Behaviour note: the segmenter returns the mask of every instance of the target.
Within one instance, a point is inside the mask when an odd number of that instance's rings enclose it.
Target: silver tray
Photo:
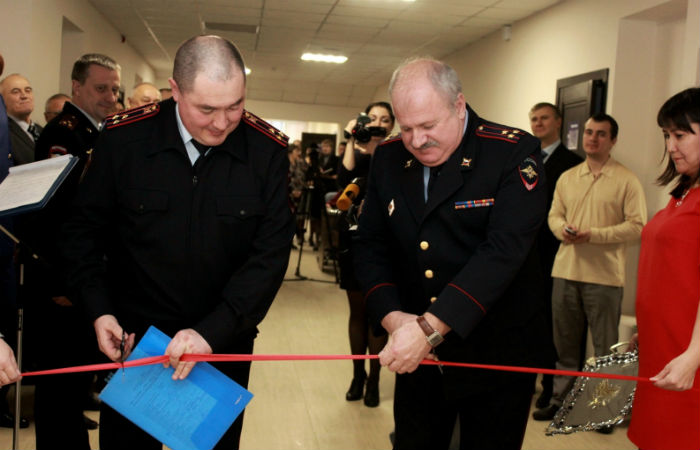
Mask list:
[[[637,382],[633,381],[579,376],[575,381],[571,390],[567,395],[562,405],[545,431],[546,435],[563,434],[568,434],[580,431],[590,431],[609,426],[620,425],[631,413],[632,405]],[[583,372],[607,373],[633,376],[637,376],[638,368],[638,355],[637,351],[622,353],[615,353],[597,358],[593,357],[589,358],[585,365]]]

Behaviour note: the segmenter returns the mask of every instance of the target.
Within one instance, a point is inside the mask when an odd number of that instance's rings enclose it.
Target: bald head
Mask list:
[[[17,119],[29,122],[31,114],[34,108],[34,99],[33,90],[27,78],[19,74],[10,74],[0,82],[0,90],[6,105],[7,114]]]
[[[234,44],[229,41],[218,36],[208,35],[210,36],[196,36],[185,42],[178,50],[175,57],[173,72],[173,79],[181,92],[189,92],[194,84],[194,80],[201,73],[212,81],[220,82],[229,80],[241,72],[245,83],[245,67],[242,56]]]
[[[144,82],[137,84],[131,96],[127,99],[129,108],[133,108],[160,101],[161,99],[161,93],[153,84]]]
[[[65,102],[72,100],[68,95],[61,93],[52,95],[46,102],[45,105],[44,117],[47,124],[49,122],[54,118],[61,112],[64,106]]]

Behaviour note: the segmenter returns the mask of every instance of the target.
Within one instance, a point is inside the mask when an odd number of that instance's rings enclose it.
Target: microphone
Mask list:
[[[338,198],[336,202],[336,206],[339,210],[343,211],[347,211],[351,206],[360,193],[363,187],[364,183],[364,179],[359,177],[352,180],[346,187],[342,193]]]

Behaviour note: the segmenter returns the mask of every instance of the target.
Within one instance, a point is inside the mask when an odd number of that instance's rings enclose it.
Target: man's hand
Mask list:
[[[421,361],[427,357],[431,350],[431,346],[427,343],[425,335],[413,316],[413,320],[406,322],[392,333],[387,344],[379,354],[379,358],[381,365],[386,366],[390,371],[400,373],[410,373],[416,370]]]
[[[4,385],[15,382],[21,377],[14,353],[4,340],[0,339],[0,385]]]
[[[168,362],[164,363],[165,368],[171,366],[175,368],[172,378],[173,380],[184,379],[188,376],[196,362],[190,362],[180,361],[181,356],[186,353],[203,354],[210,354],[214,352],[205,339],[193,329],[185,329],[179,331],[170,342],[164,353],[170,357]]]
[[[649,378],[658,387],[669,390],[682,391],[692,388],[694,381],[695,374],[698,369],[700,362],[697,355],[693,355],[691,351],[687,351],[672,360],[656,376]]]
[[[99,349],[112,361],[122,361],[126,359],[134,345],[135,337],[135,333],[126,335],[126,342],[124,346],[124,354],[122,354],[121,346],[122,338],[124,335],[124,331],[118,322],[115,316],[111,315],[103,315],[94,321],[94,326],[97,337]]]
[[[562,242],[565,244],[579,244],[586,243],[590,241],[591,234],[591,230],[580,230],[572,224],[566,224],[563,228],[562,235]]]

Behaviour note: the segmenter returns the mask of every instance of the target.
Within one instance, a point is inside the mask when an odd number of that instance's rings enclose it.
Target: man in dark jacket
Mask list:
[[[128,334],[126,354],[151,324],[173,337],[166,351],[174,370],[173,379],[185,379],[195,364],[179,360],[184,353],[252,353],[258,325],[267,312],[286,272],[294,226],[287,198],[287,137],[244,109],[245,89],[244,61],[234,44],[215,36],[198,36],[185,42],[176,54],[171,85],[174,98],[109,117],[95,148],[95,158],[79,191],[75,214],[65,227],[64,252],[67,260],[68,280],[94,324],[100,350],[112,360],[120,360],[122,333]],[[100,449],[161,448],[156,440],[103,403],[101,411]],[[241,385],[247,386],[250,363],[222,364],[218,368]],[[241,415],[218,443],[216,448],[237,449],[243,420]]]
[[[402,136],[387,140],[375,153],[355,246],[355,267],[376,332],[384,330],[390,334],[389,342],[379,355],[382,365],[397,373],[394,410],[396,431],[394,449],[448,448],[456,417],[460,417],[460,448],[521,448],[535,380],[535,375],[433,366],[418,366],[424,358],[490,364],[521,365],[538,364],[544,340],[540,269],[534,248],[535,238],[546,215],[546,192],[538,141],[524,131],[482,120],[466,103],[456,71],[442,62],[419,58],[403,64],[393,74],[389,92]]]
[[[557,181],[563,172],[580,163],[583,159],[574,152],[569,150],[561,141],[560,132],[562,121],[561,115],[556,106],[550,103],[542,102],[533,106],[529,112],[532,134],[541,141],[541,148],[547,182],[547,212],[550,209]],[[555,369],[556,357],[556,350],[554,346],[551,319],[552,267],[560,242],[552,233],[547,225],[541,227],[538,237],[538,247],[544,280],[543,297],[548,319],[548,329],[552,337],[549,344],[550,356],[546,368]],[[542,375],[542,392],[536,402],[537,408],[544,408],[548,406],[552,395],[553,381],[553,375]]]

